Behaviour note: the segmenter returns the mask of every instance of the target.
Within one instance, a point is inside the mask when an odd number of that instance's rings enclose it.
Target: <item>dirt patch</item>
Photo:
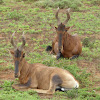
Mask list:
[[[0,83],[1,83],[5,80],[12,80],[10,81],[14,80],[14,71],[12,70],[2,70],[4,71],[0,71]]]
[[[56,34],[55,27],[54,29],[54,25],[53,23],[49,26],[51,26],[51,29],[49,31],[44,28],[42,30],[41,34],[39,33],[40,34],[36,33],[32,34],[29,33],[25,34],[27,45],[28,43],[28,47],[25,47],[24,50],[26,54],[26,57],[29,53],[30,52],[38,51],[38,53],[42,53],[40,52],[44,51],[44,48],[40,47],[38,50],[34,50],[34,46],[37,42],[33,40],[32,39],[32,38],[39,39],[43,39],[43,41],[39,43],[39,45],[46,44],[47,41],[48,44],[48,42],[53,40],[53,39]],[[97,59],[94,61],[90,62],[85,60],[77,61],[77,65],[81,68],[79,69],[83,69],[86,68],[87,70],[87,72],[91,73],[90,80],[91,80],[96,83],[94,85],[93,87],[100,87],[100,70],[98,70],[98,66],[99,68],[98,63],[99,65],[100,61],[97,61]],[[6,70],[0,71],[0,83],[3,83],[4,80],[8,80],[13,81],[15,79],[14,76],[14,71],[9,69],[10,70]],[[6,44],[7,46],[9,42],[10,43],[11,34],[13,33],[9,32],[7,33],[9,34],[3,34],[5,33],[0,34],[0,40],[5,39],[5,41],[1,41],[3,42],[1,43],[6,42]],[[92,35],[88,34],[83,34],[85,35],[81,35],[81,40],[82,40],[87,37],[91,37],[93,39],[100,39],[100,35],[98,34],[92,34],[94,35],[90,34]],[[54,95],[38,94],[39,95],[41,99],[51,99],[56,96]],[[21,34],[23,33],[20,33],[15,35],[16,36],[15,40],[17,44],[18,43],[22,41],[21,38]],[[20,9],[22,8],[20,7],[27,9],[27,8],[23,6],[23,7],[16,6],[12,9],[10,10],[13,11],[15,9],[19,10]],[[64,14],[65,14],[65,10],[61,9],[60,12],[60,16],[62,12]],[[10,58],[6,56],[0,59],[4,59],[7,58],[7,59]],[[41,9],[43,13],[44,11],[45,13],[45,9]],[[54,32],[51,35],[50,33],[49,35],[50,31]],[[59,100],[59,99],[61,100],[59,97],[58,95],[57,100]],[[83,10],[85,11],[80,11],[84,13],[87,11]],[[95,91],[99,94],[100,92],[100,91]],[[57,10],[54,10],[54,15],[56,11]],[[6,65],[2,63],[4,67]],[[6,29],[6,25],[5,27],[2,27]],[[20,29],[18,29],[21,31],[24,31]],[[49,40],[46,41],[45,38]],[[37,25],[38,27],[39,22]],[[37,19],[36,21],[38,21]],[[7,23],[8,25],[8,22]],[[2,24],[3,26],[3,23]]]
[[[3,34],[0,34],[0,40],[4,39],[5,38],[1,35]]]
[[[87,37],[88,37],[94,40],[95,39],[100,39],[100,35],[98,34],[94,34],[88,35],[90,34],[85,34],[80,37],[81,39],[82,40],[86,38]]]
[[[53,95],[45,94],[43,94],[39,93],[38,96],[42,99],[52,99],[53,97]]]
[[[53,94],[54,95],[46,94],[39,94],[37,95],[41,97],[40,98],[44,100],[45,99],[50,99],[50,100],[54,98],[56,99],[54,100],[60,100],[65,99],[63,100],[67,99],[66,100],[68,99],[67,96],[63,96],[62,98],[62,96]]]
[[[95,81],[94,87],[100,87],[100,71],[99,69],[98,71],[99,67],[97,63],[94,62],[96,61],[91,62],[83,60],[84,61],[77,61],[78,66],[82,69],[86,69],[87,73],[91,73],[90,77],[90,81],[91,79],[94,83]]]

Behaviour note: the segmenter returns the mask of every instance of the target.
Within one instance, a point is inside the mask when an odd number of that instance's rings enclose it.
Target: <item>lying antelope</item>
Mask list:
[[[72,59],[78,57],[82,51],[82,45],[80,40],[77,34],[71,35],[69,33],[72,27],[65,27],[65,24],[69,21],[70,17],[69,11],[70,13],[70,9],[71,8],[67,9],[66,13],[67,15],[67,19],[62,23],[58,17],[59,7],[58,9],[55,16],[56,16],[57,21],[58,23],[58,27],[59,28],[55,27],[57,34],[57,35],[54,39],[52,43],[52,47],[50,46],[48,46],[46,50],[48,51],[51,50],[51,53],[55,53],[57,55],[57,59],[58,59],[62,56],[67,58],[71,58]]]
[[[11,43],[14,47],[14,51],[10,51],[12,55],[14,60],[15,70],[15,78],[19,78],[19,80],[20,84],[16,84],[12,85],[13,88],[17,90],[26,90],[31,89],[39,93],[52,94],[54,93],[56,89],[61,89],[63,91],[68,89],[77,88],[79,87],[79,83],[78,82],[71,73],[66,70],[54,67],[49,67],[39,63],[30,64],[26,61],[24,57],[25,57],[25,53],[23,51],[23,46],[24,48],[26,41],[25,43],[25,38],[23,34],[22,36],[22,40],[23,42],[21,46],[19,47],[16,46],[14,42],[13,37],[15,33],[14,32],[11,39]]]

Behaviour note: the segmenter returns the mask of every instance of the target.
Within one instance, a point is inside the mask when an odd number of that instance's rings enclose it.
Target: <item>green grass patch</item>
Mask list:
[[[8,13],[8,17],[9,19],[18,20],[25,17],[24,15],[20,13],[16,10],[13,11]]]
[[[83,5],[81,1],[77,0],[69,0],[71,1],[67,0],[53,0],[55,1],[50,0],[46,1],[48,0],[41,0],[36,2],[35,1],[35,5],[43,8],[51,7],[56,8],[58,7],[63,8],[72,8],[74,10],[79,10],[79,7]]]
[[[34,1],[27,0],[23,2],[22,1],[24,0],[3,0],[4,4],[0,4],[0,28],[1,26],[0,35],[0,71],[8,69],[14,70],[14,65],[12,59],[13,59],[11,55],[9,54],[9,50],[13,48],[10,42],[11,36],[14,31],[16,31],[16,35],[15,42],[17,42],[17,46],[21,46],[19,45],[23,44],[17,41],[21,40],[21,36],[23,31],[25,32],[26,39],[25,52],[26,54],[25,59],[30,63],[40,63],[44,64],[48,66],[52,66],[62,68],[69,71],[69,72],[73,74],[80,84],[80,89],[76,90],[71,90],[67,92],[57,92],[52,100],[56,99],[61,98],[61,100],[66,100],[66,98],[69,100],[100,100],[100,96],[95,93],[100,91],[99,87],[95,88],[93,87],[94,83],[96,87],[96,82],[99,82],[99,80],[95,80],[94,82],[90,81],[89,77],[95,73],[95,70],[100,71],[100,67],[99,69],[100,63],[100,56],[99,58],[100,52],[100,42],[99,35],[100,31],[99,27],[100,25],[100,21],[99,6],[94,4],[93,6],[92,1],[96,1],[94,0],[83,0],[70,0],[72,1],[66,0],[36,0],[38,1],[32,0]],[[74,25],[76,26],[72,29],[76,29],[72,34],[73,34],[77,33],[82,39],[83,48],[82,53],[77,59],[71,60],[61,58],[61,59],[57,60],[50,54],[45,51],[45,50],[47,46],[52,44],[52,41],[56,34],[57,34],[54,28],[56,25],[57,27],[57,22],[55,17],[55,13],[57,9],[58,6],[65,9],[60,10],[59,16],[62,22],[66,19],[66,14],[65,12],[66,8],[70,7],[73,11],[70,13],[71,17],[69,21],[66,25],[66,26],[70,26]],[[41,98],[33,91],[29,91],[23,92],[14,90],[11,86],[14,83],[10,81],[5,81],[4,84],[0,85],[0,100],[38,100]],[[89,65],[93,63],[94,66],[98,66],[98,69],[94,69],[94,73],[87,73],[87,69],[92,69],[91,66],[85,66],[85,65],[86,60],[90,63]],[[1,78],[0,83],[2,80]]]
[[[22,91],[17,91],[13,89],[11,85],[15,82],[11,81],[13,82],[9,81],[5,81],[4,84],[3,84],[0,86],[3,90],[4,91],[0,90],[0,100],[28,100],[26,99],[31,100],[39,100],[39,98],[36,92],[32,91],[24,91],[26,92]]]

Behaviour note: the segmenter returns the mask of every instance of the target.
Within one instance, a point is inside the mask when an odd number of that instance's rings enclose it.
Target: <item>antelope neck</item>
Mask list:
[[[27,76],[28,78],[29,73],[29,69],[30,69],[25,59],[23,57],[23,61],[20,66],[22,67],[20,73],[20,78],[24,78],[24,80]]]

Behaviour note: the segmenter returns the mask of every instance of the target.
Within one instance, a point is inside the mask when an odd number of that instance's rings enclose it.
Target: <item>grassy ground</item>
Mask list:
[[[79,6],[79,10],[78,11],[74,10],[71,12],[71,18],[67,25],[66,26],[76,25],[73,29],[76,29],[72,34],[78,33],[81,39],[83,45],[82,52],[82,53],[79,58],[73,60],[63,59],[57,60],[50,55],[50,54],[45,51],[46,47],[46,46],[51,45],[52,41],[56,34],[54,27],[58,25],[55,18],[55,14],[56,10],[57,9],[48,7],[44,8],[40,8],[40,7],[35,5],[35,3],[29,2],[22,2],[22,0],[3,0],[3,3],[0,4],[0,100],[37,100],[41,99],[64,100],[68,99],[71,100],[100,100],[100,12],[100,6],[96,5],[95,5],[89,1],[84,0],[84,2],[81,2],[83,6]],[[24,50],[26,54],[26,55],[25,59],[30,63],[40,63],[44,64],[48,66],[53,66],[58,67],[69,70],[75,77],[80,83],[80,89],[66,92],[57,92],[53,95],[49,95],[39,94],[33,91],[27,91],[23,92],[12,89],[11,85],[16,81],[18,81],[14,79],[14,69],[13,60],[11,55],[8,51],[13,49],[12,45],[10,44],[10,40],[11,36],[14,31],[18,32],[17,33],[15,38],[16,42],[21,41],[21,35],[23,31],[25,32],[26,40],[27,43]],[[62,17],[61,20],[65,20],[66,18],[65,9],[62,9],[59,16]],[[18,46],[22,44],[18,43]]]

